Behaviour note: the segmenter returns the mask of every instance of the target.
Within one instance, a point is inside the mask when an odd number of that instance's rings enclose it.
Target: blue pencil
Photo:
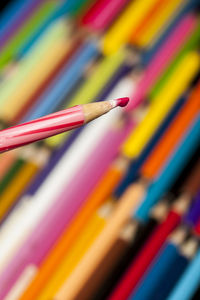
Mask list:
[[[183,300],[189,300],[194,294],[200,283],[200,251],[199,249],[195,257],[190,263],[178,282],[175,287],[172,291],[167,299],[168,300],[176,300],[180,299]]]
[[[192,238],[186,242],[185,243],[180,249],[176,259],[174,263],[168,271],[158,287],[158,288],[152,296],[153,296],[155,300],[166,299],[170,293],[172,289],[173,289],[184,272],[189,264],[190,260],[194,256],[194,252],[196,252],[197,242],[195,239]],[[192,245],[192,249],[189,249],[191,246]]]
[[[62,102],[66,96],[72,89],[80,79],[84,72],[87,64],[97,57],[98,51],[96,44],[92,42],[88,42],[83,45],[73,56],[71,60],[67,64],[62,72],[58,74],[51,85],[47,89],[37,102],[23,121],[24,122],[44,116],[44,115],[52,113]]]

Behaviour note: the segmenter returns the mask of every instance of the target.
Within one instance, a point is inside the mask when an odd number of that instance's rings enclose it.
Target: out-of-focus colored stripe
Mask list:
[[[78,81],[82,76],[88,63],[93,61],[97,57],[98,53],[97,45],[92,42],[86,42],[76,51],[62,71],[58,74],[54,80],[45,91],[38,100],[38,103],[34,106],[26,117],[26,121],[38,118],[50,113],[54,112],[57,107],[59,107],[64,100],[67,95],[75,86]]]
[[[106,218],[101,217],[101,213],[97,211],[91,218],[88,223],[79,235],[74,244],[70,250],[63,259],[61,264],[53,274],[49,281],[47,286],[42,291],[38,298],[40,300],[51,297],[56,293],[65,280],[66,280],[85,254],[106,225]]]
[[[67,34],[65,23],[63,21],[59,21],[49,28],[48,30],[41,38],[38,42],[24,58],[18,63],[16,71],[10,76],[5,78],[0,84],[0,111],[6,106],[5,104],[8,98],[12,96],[14,92],[18,87],[19,90],[21,85],[27,77],[31,76],[31,72],[34,67],[37,67],[40,62],[42,55],[43,57],[51,46],[66,33]]]
[[[16,116],[25,105],[29,98],[42,84],[48,76],[53,70],[56,66],[63,58],[70,49],[70,44],[68,39],[64,36],[51,42],[53,43],[49,46],[40,58],[38,62],[31,70],[30,76],[26,76],[23,81],[17,89],[13,91],[11,95],[6,101],[6,105],[2,109],[0,115],[1,118],[6,121],[12,123]],[[15,107],[15,110],[10,108]]]
[[[145,18],[151,8],[156,4],[158,0],[147,0],[145,1],[141,0],[137,0],[135,1],[131,1],[131,3],[127,6],[123,12],[110,29],[108,30],[103,39],[103,51],[106,55],[114,53],[116,51],[129,40],[130,37],[133,32],[140,24]]]
[[[148,220],[150,210],[170,188],[183,169],[186,164],[191,157],[198,145],[199,138],[200,122],[199,114],[198,116],[189,129],[186,135],[180,143],[177,149],[163,169],[160,175],[150,186],[147,192],[147,194],[138,208],[135,214],[136,218],[144,222]]]
[[[182,47],[179,52],[175,57],[174,59],[168,67],[164,74],[161,74],[161,76],[158,81],[153,88],[149,95],[149,99],[153,99],[158,92],[159,94],[159,92],[165,84],[168,79],[171,75],[178,64],[183,57],[185,55],[190,51],[197,49],[200,39],[200,24],[199,20],[196,28],[195,28],[191,34],[187,39],[186,43]]]
[[[169,1],[163,1],[163,5],[160,7],[156,16],[154,15],[153,19],[147,24],[145,28],[140,35],[137,36],[137,44],[141,47],[148,47],[153,40],[157,38],[157,36],[161,34],[162,30],[164,30],[167,23],[169,23],[171,18],[173,18],[173,16],[177,11],[181,5],[185,5],[183,0],[171,0]]]
[[[199,100],[200,94],[200,83],[197,88],[196,87],[187,101],[178,114],[171,123],[169,127],[153,151],[149,156],[145,162],[143,166],[141,171],[144,176],[150,179],[152,179],[158,176],[160,170],[176,147],[178,143],[182,138],[189,127],[198,114],[200,106]]]
[[[15,160],[17,155],[15,150],[10,152],[4,153],[4,155],[1,155],[0,160],[0,179],[1,181],[3,177],[12,165],[13,164]]]
[[[16,10],[12,15],[10,18],[10,21],[7,27],[1,32],[1,28],[0,31],[0,49],[4,47],[9,41],[15,34],[17,31],[27,20],[34,12],[37,9],[41,2],[41,0],[35,0],[37,1],[30,0],[32,1],[27,0],[29,1],[20,1]],[[14,4],[15,6],[15,3],[18,1],[12,1]],[[23,6],[20,10],[20,6],[23,5]]]
[[[95,187],[88,198],[87,202],[82,206],[80,210],[75,216],[70,225],[65,230],[55,245],[47,256],[39,269],[37,274],[25,292],[19,300],[24,300],[28,298],[29,300],[33,300],[37,297],[40,292],[48,283],[49,278],[54,274],[54,270],[62,263],[63,258],[72,246],[76,237],[81,233],[82,229],[88,222],[89,218],[94,212],[111,194],[113,188],[119,181],[123,173],[124,166],[122,166],[120,160],[118,167],[118,162],[112,165],[102,177],[99,182]]]
[[[19,31],[8,43],[2,50],[0,60],[0,69],[1,69],[10,61],[15,58],[15,56],[24,42],[27,38],[29,36],[36,30],[37,26],[41,26],[40,25],[48,15],[51,11],[55,9],[55,2],[52,0],[46,0],[33,15],[28,21]]]
[[[101,31],[106,29],[115,17],[123,8],[128,2],[128,0],[111,0],[109,1],[105,0],[101,0],[96,2],[95,2],[93,6],[89,9],[83,17],[81,21],[82,24],[93,31]]]
[[[76,105],[81,104],[85,104],[89,102],[94,100],[97,95],[110,79],[119,67],[124,61],[126,56],[126,52],[122,49],[113,55],[104,58],[99,62],[94,71],[92,76],[87,79],[75,94],[74,97],[65,104],[65,108]],[[63,139],[70,133],[63,133],[65,134],[58,135],[51,138],[47,139],[47,144],[54,147],[63,141]]]
[[[131,158],[137,157],[151,137],[160,124],[162,120],[181,95],[186,89],[198,71],[200,63],[200,59],[198,53],[192,52],[185,56],[179,64],[166,84],[151,105],[144,119],[137,128],[133,132],[125,143],[123,147],[123,153],[127,156]]]
[[[32,179],[38,171],[41,166],[41,162],[39,157],[34,158],[35,154],[37,153],[32,153],[33,157],[23,165],[11,181],[9,185],[5,188],[3,192],[0,196],[0,218],[1,222],[2,220],[6,215],[14,204],[17,199],[23,191],[23,190],[27,184],[28,185]],[[31,152],[29,154],[31,157]]]
[[[160,48],[144,71],[144,73],[141,78],[136,89],[131,96],[131,100],[125,110],[131,110],[138,106],[146,97],[150,89],[153,85],[158,80],[159,76],[163,74],[164,71],[170,62],[179,51],[193,31],[196,26],[197,21],[194,15],[190,14],[184,17],[177,26],[172,33],[166,40]]]

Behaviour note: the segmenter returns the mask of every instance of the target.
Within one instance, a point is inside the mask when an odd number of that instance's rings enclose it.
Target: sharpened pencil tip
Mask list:
[[[127,97],[122,97],[124,98],[120,98],[116,99],[117,105],[118,106],[123,107],[127,105],[129,101],[129,98]]]
[[[124,98],[120,98],[108,101],[111,103],[113,109],[114,108],[118,106],[123,107],[127,105],[129,101],[129,98],[127,97],[122,97]]]

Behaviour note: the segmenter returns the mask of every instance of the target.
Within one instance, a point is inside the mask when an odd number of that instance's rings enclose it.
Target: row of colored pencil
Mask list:
[[[0,155],[0,300],[126,300],[178,300],[199,299],[200,283],[200,250],[199,246],[200,228],[200,113],[199,45],[200,37],[199,4],[197,0],[12,0],[0,10],[0,129],[34,119],[74,105],[129,96],[131,100],[125,109],[117,109],[77,130],[62,134]]]

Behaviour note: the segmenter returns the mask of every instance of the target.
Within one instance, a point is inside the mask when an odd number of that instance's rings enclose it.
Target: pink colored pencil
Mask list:
[[[117,106],[124,106],[128,103],[129,99],[127,98],[119,98],[119,99],[101,102],[82,105],[78,105],[68,109],[51,114],[35,120],[12,127],[0,131],[0,153],[40,140],[63,132],[71,130],[91,121],[92,120],[106,113],[112,109]]]
[[[170,62],[175,56],[192,32],[196,25],[197,20],[193,14],[189,14],[183,19],[170,36],[165,42],[158,53],[156,54],[154,58],[148,66],[136,88],[131,96],[131,100],[126,108],[127,112],[135,108],[143,101],[150,89],[165,69],[169,64]]]
[[[94,3],[94,4],[87,12],[84,16],[81,22],[89,28],[94,31],[100,31],[104,30],[108,27],[115,17],[122,9],[125,4],[128,3],[128,0],[100,0]]]
[[[89,194],[99,179],[104,173],[112,161],[118,153],[121,144],[133,128],[133,124],[131,123],[120,129],[110,129],[106,134],[99,142],[92,154],[89,154],[87,159],[71,180],[69,184],[67,184],[54,203],[55,203],[48,211],[45,218],[38,224],[30,237],[28,237],[26,241],[15,255],[0,277],[0,298],[4,298],[28,265],[34,265],[37,267],[40,265],[48,251],[49,251],[63,231],[69,224],[75,214],[80,208],[82,204],[86,201]]]

